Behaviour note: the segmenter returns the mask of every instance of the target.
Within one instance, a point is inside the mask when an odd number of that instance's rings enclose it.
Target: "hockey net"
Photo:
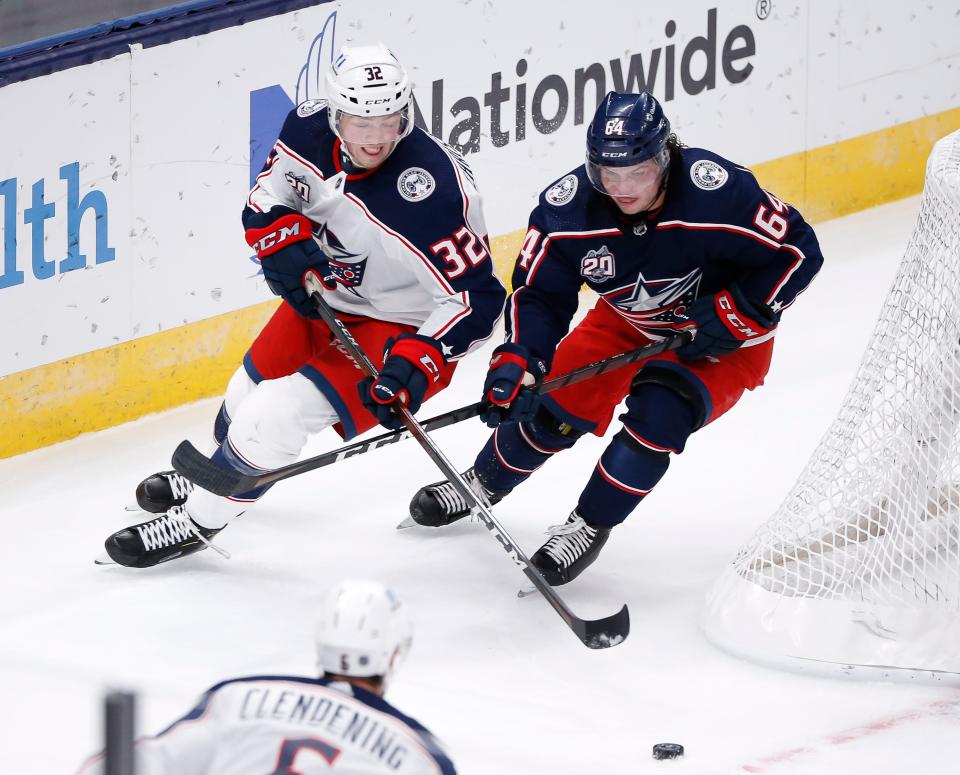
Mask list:
[[[960,345],[960,130],[937,142],[929,159],[918,220],[856,376],[839,413],[778,510],[741,550],[711,591],[702,621],[706,633],[716,644],[736,654],[780,666],[871,677],[918,678],[960,683]]]

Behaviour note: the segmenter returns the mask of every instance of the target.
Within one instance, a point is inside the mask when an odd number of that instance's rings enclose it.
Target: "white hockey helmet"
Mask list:
[[[369,118],[398,116],[400,120],[387,122],[394,142],[406,136],[412,131],[414,123],[411,113],[412,86],[405,70],[395,55],[381,43],[371,45],[342,47],[332,62],[326,76],[326,96],[330,126],[341,140],[353,142],[357,140],[344,137],[341,120],[344,115]]]
[[[321,672],[354,677],[388,677],[406,656],[412,641],[412,626],[405,606],[393,590],[377,582],[362,580],[346,580],[337,584],[326,593],[322,605],[316,631],[318,667]]]

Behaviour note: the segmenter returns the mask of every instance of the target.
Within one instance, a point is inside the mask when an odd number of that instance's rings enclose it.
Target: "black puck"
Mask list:
[[[653,746],[652,753],[653,758],[658,760],[678,758],[684,756],[684,748],[681,744],[671,743],[658,743]]]

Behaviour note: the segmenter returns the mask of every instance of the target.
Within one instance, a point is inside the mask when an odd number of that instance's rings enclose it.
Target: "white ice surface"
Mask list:
[[[186,709],[206,686],[222,678],[261,672],[313,674],[312,616],[323,587],[342,577],[373,576],[398,587],[417,616],[415,644],[388,697],[443,738],[465,775],[582,775],[586,773],[820,773],[862,775],[960,772],[960,691],[940,686],[899,685],[814,678],[757,667],[717,651],[701,634],[697,621],[705,592],[743,541],[776,507],[840,405],[914,223],[915,197],[818,227],[827,264],[811,288],[784,317],[768,382],[717,423],[695,435],[655,492],[613,535],[602,556],[584,577],[560,592],[580,616],[603,616],[629,603],[633,629],[625,644],[599,653],[585,649],[538,596],[515,599],[524,577],[481,526],[462,523],[440,532],[394,530],[417,486],[438,479],[432,463],[411,440],[283,483],[220,536],[233,558],[227,562],[211,552],[144,572],[92,564],[106,535],[132,521],[122,510],[142,476],[167,466],[172,448],[184,437],[205,444],[218,401],[210,400],[0,462],[0,771],[6,775],[69,773],[100,744],[100,697],[106,686],[139,690],[139,732],[155,732]],[[604,444],[591,437],[554,460],[495,510],[529,554],[540,545],[544,528],[565,519]],[[451,389],[424,409],[424,417],[474,400],[485,360],[481,354],[462,366]],[[487,431],[475,420],[434,434],[436,440],[462,468],[470,464]],[[651,745],[664,741],[684,743],[687,757],[672,763],[651,760]],[[330,431],[310,443],[310,455],[340,444]]]

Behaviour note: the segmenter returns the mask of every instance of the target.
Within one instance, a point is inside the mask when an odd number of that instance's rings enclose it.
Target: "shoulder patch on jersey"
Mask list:
[[[581,258],[581,275],[586,278],[598,283],[602,282],[616,275],[615,259],[613,255],[604,244],[598,249],[589,251]]]
[[[311,188],[306,179],[306,175],[296,175],[289,171],[284,173],[284,177],[299,198],[309,204]]]
[[[436,187],[435,178],[426,170],[419,167],[412,167],[405,170],[399,175],[397,185],[398,191],[403,198],[411,202],[421,201],[431,195]]]
[[[691,166],[690,175],[693,182],[696,186],[704,190],[712,190],[720,188],[727,180],[729,176],[727,170],[712,160],[702,159],[697,161]]]
[[[576,175],[571,173],[567,175],[547,190],[544,196],[548,203],[557,206],[564,205],[571,201],[576,193],[578,186],[578,179]]]
[[[305,118],[318,112],[326,106],[326,100],[320,99],[310,99],[299,104],[296,110],[297,115],[302,118]]]

